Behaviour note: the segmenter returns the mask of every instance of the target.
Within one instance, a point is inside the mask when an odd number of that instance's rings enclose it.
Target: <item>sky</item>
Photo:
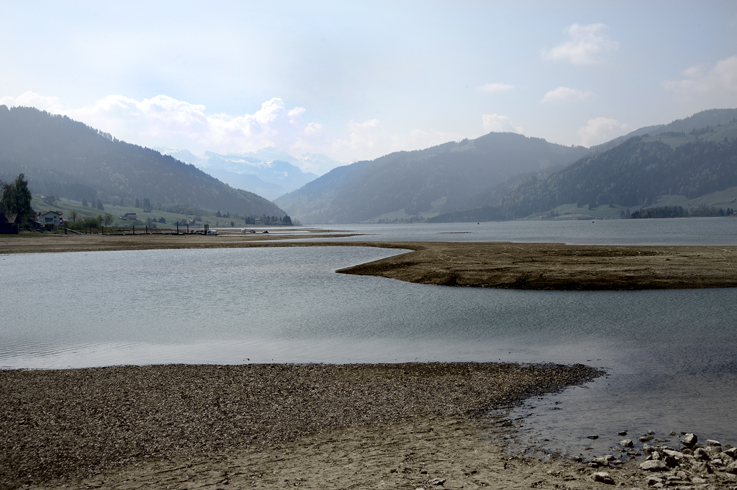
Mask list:
[[[193,152],[243,153],[273,146],[292,155],[321,154],[345,163],[375,158],[394,151],[414,150],[497,131],[515,132],[565,145],[593,146],[647,125],[667,123],[709,108],[737,108],[737,1],[471,1],[224,1],[28,2],[0,0],[0,105],[30,106],[76,119],[128,142],[144,146],[187,149]]]

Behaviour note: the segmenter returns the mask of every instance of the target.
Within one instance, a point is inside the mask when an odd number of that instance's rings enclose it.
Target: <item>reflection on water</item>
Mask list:
[[[730,415],[737,401],[737,345],[734,341],[737,295],[736,289],[620,292],[539,292],[437,287],[411,284],[386,279],[335,274],[333,270],[402,252],[379,249],[344,247],[141,251],[0,256],[0,312],[0,368],[60,368],[124,364],[189,363],[481,361],[585,363],[606,369],[610,376],[530,403],[537,408],[521,407],[515,414],[532,413],[525,423],[533,438],[548,439],[551,446],[577,455],[592,442],[585,437],[596,432],[602,437],[592,444],[599,454],[618,441],[616,432],[627,428],[632,436],[651,429],[663,435],[673,430],[695,431],[736,444],[737,428]]]

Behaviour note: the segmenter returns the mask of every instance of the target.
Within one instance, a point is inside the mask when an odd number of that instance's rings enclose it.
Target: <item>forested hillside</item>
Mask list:
[[[232,188],[196,168],[153,150],[126,143],[64,116],[57,116],[31,108],[0,106],[0,179],[11,180],[20,173],[24,172],[32,192],[93,202],[99,199],[104,203],[120,205],[132,205],[138,198],[165,205],[179,205],[251,215],[284,216],[284,212],[271,202],[255,194]]]
[[[532,177],[522,182],[494,204],[435,217],[432,221],[473,221],[515,219],[550,210],[564,204],[575,203],[580,207],[593,208],[604,205],[617,205],[631,207],[645,207],[655,203],[660,196],[667,195],[685,196],[690,199],[737,186],[737,123],[722,126],[702,128],[689,134],[672,132],[653,136],[634,137],[608,151],[584,158],[563,170],[543,179]]]
[[[476,139],[449,143],[418,151],[393,153],[372,161],[365,161],[337,168],[297,190],[274,201],[292,215],[307,223],[343,223],[376,220],[391,214],[405,218],[461,209],[468,206],[468,198],[489,189],[513,176],[528,172],[537,173],[568,164],[588,153],[584,147],[567,147],[549,143],[544,140],[511,133],[492,133]]]

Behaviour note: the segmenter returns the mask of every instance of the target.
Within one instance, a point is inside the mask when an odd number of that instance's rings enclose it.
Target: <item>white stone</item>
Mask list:
[[[640,464],[640,469],[647,471],[667,471],[668,469],[665,463],[661,460],[649,460],[651,461],[646,461]]]

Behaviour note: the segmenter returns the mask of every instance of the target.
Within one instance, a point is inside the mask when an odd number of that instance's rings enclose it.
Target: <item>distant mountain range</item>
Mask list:
[[[543,178],[530,176],[506,188],[506,193],[474,209],[457,211],[431,218],[432,222],[503,220],[523,218],[552,211],[561,205],[575,204],[577,208],[593,210],[601,206],[617,206],[637,209],[656,205],[666,196],[678,196],[683,199],[694,199],[731,189],[737,189],[737,110],[710,110],[670,124],[637,130],[624,139],[618,138],[619,144],[605,144],[595,148],[593,153],[562,170]]]
[[[273,203],[253,193],[231,187],[191,165],[153,150],[122,142],[109,135],[63,116],[57,116],[31,108],[0,106],[0,178],[11,181],[21,172],[25,173],[32,192],[95,202],[98,198],[104,203],[132,205],[136,199],[148,199],[153,203],[251,215],[283,216],[285,212]]]
[[[375,221],[470,221],[516,219],[548,211],[565,204],[574,204],[592,209],[603,204],[638,207],[653,205],[662,195],[678,195],[692,198],[736,186],[737,170],[733,145],[737,132],[737,109],[714,109],[667,124],[638,129],[629,134],[593,148],[567,147],[511,133],[492,133],[477,139],[445,144],[416,152],[400,152],[338,168],[298,189],[275,200],[288,213],[306,223],[341,223]]]
[[[573,162],[589,152],[586,148],[556,145],[539,138],[531,138],[511,133],[491,133],[476,139],[453,142],[418,151],[393,153],[372,161],[364,161],[337,168],[301,188],[274,200],[289,213],[307,223],[343,223],[400,219],[435,215],[468,207],[469,198],[504,182],[509,178],[524,173],[544,174]]]
[[[154,148],[164,154],[168,154],[184,162],[192,164],[214,177],[236,188],[247,190],[263,196],[269,199],[273,199],[299,188],[318,177],[317,174],[303,171],[299,165],[311,167],[318,169],[327,168],[331,169],[343,164],[324,155],[314,154],[307,154],[298,159],[281,150],[266,148],[253,152],[238,154],[219,154],[207,151],[203,156],[197,156],[187,150],[160,148]]]

